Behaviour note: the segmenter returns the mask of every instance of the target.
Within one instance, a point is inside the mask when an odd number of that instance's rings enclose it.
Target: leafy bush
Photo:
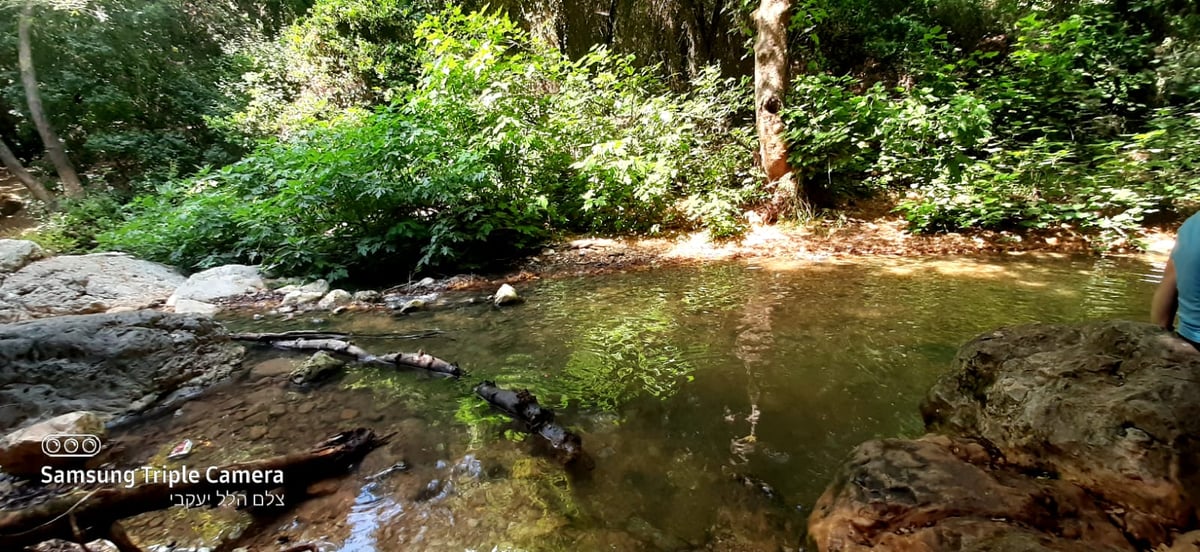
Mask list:
[[[746,170],[735,165],[737,145],[730,121],[744,94],[709,71],[687,96],[664,91],[648,70],[635,69],[630,60],[598,50],[576,62],[534,43],[506,19],[451,9],[418,25],[420,84],[401,92],[389,105],[361,118],[313,124],[288,138],[266,141],[240,163],[165,184],[157,193],[134,200],[130,222],[102,236],[103,245],[194,269],[237,260],[264,263],[279,272],[339,278],[397,268],[482,265],[539,245],[555,228],[612,231],[652,231],[665,225],[711,221],[718,234],[737,231],[730,218],[745,194]]]
[[[96,235],[120,226],[125,220],[121,198],[107,194],[94,194],[88,197],[80,199],[68,199],[61,201],[58,212],[50,213],[35,230],[24,234],[21,238],[33,240],[46,249],[56,254],[83,253],[93,250],[97,246]]]
[[[1091,233],[1101,247],[1127,245],[1148,214],[1178,210],[1198,192],[1196,164],[1200,154],[1195,104],[1153,108],[1153,103],[1188,98],[1192,91],[1185,84],[1156,77],[1155,66],[1164,61],[1183,74],[1193,62],[1194,17],[1174,16],[1164,3],[1142,0],[1119,6],[1096,2],[1044,10],[998,5],[1001,20],[1010,19],[1006,41],[963,52],[961,38],[971,12],[899,8],[892,16],[907,19],[903,69],[909,73],[893,89],[858,78],[817,75],[796,79],[785,114],[793,166],[809,183],[823,183],[835,196],[893,189],[907,194],[899,206],[915,231],[951,231],[966,228],[1016,229],[1066,226]],[[958,47],[930,17],[957,17]]]
[[[286,136],[321,121],[365,117],[371,108],[387,102],[397,89],[414,84],[420,74],[415,32],[421,21],[441,6],[440,0],[317,0],[308,11],[278,35],[244,45],[240,52],[249,66],[240,80],[229,83],[231,92],[246,99],[243,107],[231,113],[210,119],[210,123],[235,139],[247,136],[254,138]]]

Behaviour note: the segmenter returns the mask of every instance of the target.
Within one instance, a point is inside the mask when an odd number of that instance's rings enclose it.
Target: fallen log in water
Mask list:
[[[309,338],[279,339],[261,338],[261,336],[272,334],[238,334],[244,336],[249,336],[245,340],[267,343],[274,347],[287,350],[324,351],[353,357],[358,362],[369,364],[380,364],[390,366],[405,366],[423,369],[435,373],[457,378],[466,374],[455,364],[430,355],[421,350],[415,353],[396,352],[382,355],[375,355],[345,339],[327,336],[335,334],[313,332]],[[280,336],[287,334],[273,334]]]
[[[231,464],[214,468],[216,473],[248,473],[273,474],[272,478],[246,478],[233,482],[213,482],[207,476],[171,484],[165,481],[142,483],[129,488],[119,487],[76,492],[21,510],[0,512],[0,550],[17,550],[51,539],[85,542],[98,538],[119,541],[124,534],[117,523],[122,519],[143,513],[168,508],[177,504],[171,495],[214,495],[219,493],[268,491],[284,487],[293,488],[343,472],[373,449],[385,443],[387,439],[378,437],[369,429],[361,428],[334,435],[306,452],[278,456],[258,461]],[[128,546],[121,550],[137,550]]]
[[[527,430],[540,436],[557,452],[564,463],[590,467],[591,460],[583,450],[581,436],[566,429],[554,421],[554,413],[538,404],[536,397],[527,390],[514,391],[501,388],[491,381],[485,381],[475,386],[475,393],[490,404],[524,425]]]
[[[397,333],[359,333],[333,332],[317,330],[299,330],[280,332],[251,332],[231,334],[230,339],[241,341],[251,341],[263,343],[270,343],[275,341],[292,340],[301,338],[306,339],[331,339],[348,340],[352,338],[415,339],[426,338],[444,334],[444,331],[437,329],[430,329],[416,332],[403,334]]]

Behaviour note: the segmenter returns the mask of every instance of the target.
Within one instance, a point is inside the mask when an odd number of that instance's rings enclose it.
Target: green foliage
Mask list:
[[[319,275],[334,279],[396,267],[479,266],[539,245],[552,230],[651,231],[669,224],[711,221],[719,234],[737,231],[729,220],[751,194],[745,191],[748,175],[737,169],[737,146],[729,123],[741,97],[734,85],[707,71],[691,93],[680,96],[660,88],[650,73],[600,49],[576,62],[534,43],[505,18],[450,9],[416,27],[421,71],[417,86],[402,90],[390,104],[364,116],[313,124],[289,137],[265,142],[239,163],[171,182],[131,203],[132,220],[101,237],[102,245],[185,267],[200,268],[237,260],[266,264],[281,273]]]
[[[209,3],[194,6],[162,1],[101,0],[88,3],[85,9],[70,11],[43,7],[36,10],[32,27],[33,56],[46,113],[67,144],[75,163],[85,169],[94,187],[98,180],[121,187],[141,173],[177,168],[190,171],[203,164],[231,162],[241,152],[206,125],[204,120],[234,108],[237,99],[225,95],[220,83],[240,71],[239,61],[226,55],[225,44],[237,38],[234,33],[251,34],[256,32],[246,15],[225,4]],[[40,157],[41,144],[28,117],[15,55],[0,58],[0,109],[11,110],[5,137],[11,136],[18,154],[28,159]],[[0,51],[16,52],[16,19],[10,10],[0,27]],[[287,8],[268,3],[256,7],[261,14],[274,13]]]
[[[287,136],[321,121],[366,117],[373,107],[387,102],[400,89],[414,84],[420,73],[415,33],[420,22],[442,4],[439,0],[317,0],[306,14],[284,29],[278,37],[268,37],[245,45],[240,52],[249,66],[239,79],[228,84],[232,94],[246,99],[244,106],[228,115],[211,119],[209,123],[235,139]]]
[[[36,230],[26,233],[22,238],[34,241],[49,251],[57,254],[84,253],[96,248],[96,235],[121,225],[125,220],[120,198],[107,194],[95,194],[84,199],[64,200],[59,206],[60,210],[49,215]]]
[[[1195,66],[1195,17],[1174,12],[1168,3],[1146,0],[1119,5],[1088,3],[1045,10],[1000,4],[989,16],[982,4],[967,2],[903,6],[881,3],[869,7],[850,1],[829,3],[825,19],[840,13],[884,14],[871,33],[905,49],[887,54],[881,43],[864,40],[865,47],[903,73],[893,89],[868,79],[817,74],[796,79],[786,115],[793,167],[809,182],[823,185],[835,196],[893,190],[906,192],[900,207],[916,231],[950,231],[966,228],[1003,229],[1069,227],[1095,236],[1100,247],[1127,245],[1148,214],[1176,210],[1197,192],[1194,163],[1199,154],[1193,104],[1161,104],[1192,99],[1193,90],[1179,81],[1169,81],[1157,66],[1172,64],[1171,76]],[[973,43],[962,41],[968,35],[980,37]],[[830,31],[819,24],[810,32]],[[889,26],[906,30],[887,33]]]

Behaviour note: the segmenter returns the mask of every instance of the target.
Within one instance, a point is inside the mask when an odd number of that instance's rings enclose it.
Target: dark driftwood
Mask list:
[[[76,492],[21,510],[0,512],[0,550],[15,550],[55,538],[78,542],[113,536],[115,523],[122,519],[147,512],[169,508],[174,505],[172,494],[190,494],[211,495],[218,492],[261,492],[276,489],[280,485],[269,483],[210,483],[202,476],[197,483],[177,483],[172,487],[165,483],[146,483],[129,488],[121,487]],[[370,451],[386,442],[368,429],[361,428],[334,435],[306,452],[278,456],[258,461],[225,465],[218,470],[281,470],[287,487],[301,485],[343,472]]]
[[[554,412],[539,405],[535,396],[527,390],[514,391],[501,388],[491,381],[484,381],[475,387],[476,394],[498,409],[525,426],[526,430],[542,437],[559,454],[560,460],[567,464],[588,465],[591,461],[583,449],[581,437],[554,422]]]
[[[432,337],[446,333],[441,330],[435,329],[430,329],[407,334],[393,333],[357,333],[333,332],[314,330],[298,330],[282,332],[270,332],[260,333],[252,332],[231,334],[230,339],[241,341],[250,341],[270,344],[270,342],[299,339],[329,339],[348,340],[352,338],[417,339]]]
[[[407,353],[399,352],[382,355],[375,355],[345,339],[326,337],[322,337],[330,334],[308,334],[319,337],[288,339],[246,339],[270,344],[274,347],[287,350],[324,351],[352,357],[358,362],[369,364],[378,364],[397,367],[402,366],[418,368],[439,374],[457,378],[466,374],[455,364],[430,355],[420,350],[416,353]],[[271,334],[240,334],[251,336],[259,336]]]
[[[414,367],[455,377],[460,377],[465,374],[457,365],[433,356],[420,350],[416,353],[393,353],[377,357],[376,362],[400,366]]]

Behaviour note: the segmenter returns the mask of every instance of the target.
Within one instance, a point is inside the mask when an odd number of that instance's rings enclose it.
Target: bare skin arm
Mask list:
[[[1153,297],[1151,308],[1151,322],[1168,331],[1173,330],[1178,304],[1178,293],[1175,267],[1172,260],[1168,260],[1163,278]]]

